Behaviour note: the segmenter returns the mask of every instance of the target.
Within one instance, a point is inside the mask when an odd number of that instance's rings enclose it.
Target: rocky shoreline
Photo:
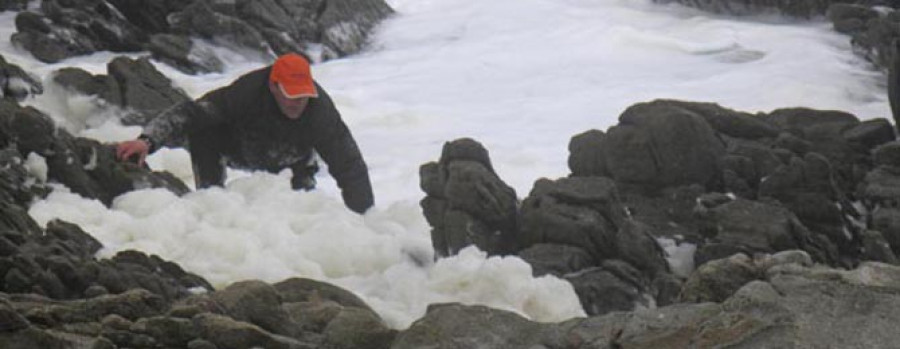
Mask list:
[[[249,279],[218,289],[170,261],[138,251],[123,251],[106,260],[94,256],[103,245],[76,225],[58,220],[41,227],[27,214],[29,204],[53,191],[48,182],[61,183],[77,194],[109,205],[115,197],[131,190],[158,187],[182,195],[190,190],[173,175],[115,161],[111,146],[69,134],[40,111],[17,102],[45,89],[23,69],[0,60],[0,281],[0,348],[549,348],[772,347],[799,348],[890,348],[900,340],[894,325],[900,321],[900,145],[893,125],[886,119],[861,120],[847,112],[792,108],[752,114],[709,103],[661,99],[633,105],[620,114],[618,125],[573,136],[569,145],[569,177],[537,180],[524,200],[493,170],[488,150],[472,138],[447,142],[438,160],[420,167],[423,212],[432,229],[432,243],[438,258],[450,257],[471,244],[493,256],[517,255],[531,265],[534,276],[552,275],[571,282],[588,317],[542,324],[503,310],[457,304],[435,304],[406,330],[391,329],[371,308],[351,292],[314,280],[294,278],[271,284]],[[367,30],[391,11],[383,3],[362,5],[354,1],[310,1],[307,8],[286,1],[254,2],[228,9],[203,0],[186,4],[121,1],[53,1],[42,1],[43,15],[23,11],[17,19],[18,43],[48,61],[99,50],[151,50],[155,58],[189,72],[216,71],[215,57],[199,53],[192,38],[205,38],[229,45],[263,44],[276,52],[324,45],[323,59],[351,54],[364,43]],[[750,14],[777,9],[802,18],[826,14],[868,59],[887,70],[898,55],[890,53],[900,15],[890,4],[876,1],[684,1],[678,2],[730,14]],[[146,60],[121,57],[109,63],[107,76],[66,68],[54,74],[53,83],[133,112],[122,121],[139,126],[166,106],[187,98]],[[221,37],[176,28],[197,21],[244,29],[245,38],[222,28]],[[692,268],[673,268],[670,248],[677,244],[696,248]],[[315,13],[315,29],[279,21],[279,13]],[[355,29],[337,36],[329,28],[345,18],[355,18]],[[47,178],[39,178],[28,164],[36,155],[45,160]],[[81,28],[71,42],[42,42],[72,28]],[[276,29],[290,31],[292,42],[280,42],[265,33]],[[28,0],[0,3],[5,9],[25,9]],[[103,30],[131,36],[110,38]],[[104,11],[128,5],[133,11]],[[88,24],[67,21],[88,16]]]

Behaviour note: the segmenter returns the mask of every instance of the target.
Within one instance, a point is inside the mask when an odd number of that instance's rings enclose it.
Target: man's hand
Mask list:
[[[146,140],[139,139],[118,143],[116,150],[117,156],[120,161],[128,161],[132,156],[137,155],[137,163],[140,167],[144,165],[144,161],[149,152],[149,145]]]

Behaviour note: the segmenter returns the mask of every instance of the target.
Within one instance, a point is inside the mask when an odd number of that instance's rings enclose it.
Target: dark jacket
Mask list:
[[[209,129],[221,129],[229,134],[234,143],[226,152],[229,164],[235,167],[275,172],[309,160],[314,149],[328,165],[329,171],[341,189],[345,204],[354,211],[362,212],[373,205],[373,196],[367,168],[355,141],[328,94],[317,84],[318,98],[311,98],[300,118],[292,120],[283,115],[268,87],[271,66],[244,74],[228,86],[209,92],[195,102],[186,102],[169,109],[145,126],[143,137],[150,139],[154,151],[161,146],[176,146],[192,132]]]

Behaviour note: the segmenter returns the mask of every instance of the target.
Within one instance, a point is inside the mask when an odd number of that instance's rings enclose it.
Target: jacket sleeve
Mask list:
[[[152,146],[151,152],[165,146],[178,146],[183,145],[188,133],[225,122],[225,116],[219,111],[224,110],[217,102],[222,98],[217,98],[220,91],[213,91],[196,101],[186,101],[172,106],[164,111],[145,126],[141,137],[149,139]]]
[[[363,213],[374,204],[374,198],[366,164],[355,141],[346,125],[341,119],[336,109],[331,106],[328,117],[323,120],[322,134],[315,147],[321,158],[327,163],[330,175],[336,180],[341,190],[343,199],[346,206],[357,213]]]

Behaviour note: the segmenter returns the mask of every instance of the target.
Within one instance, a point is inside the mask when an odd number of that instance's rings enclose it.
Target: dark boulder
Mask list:
[[[657,100],[652,102],[636,104],[625,110],[619,119],[620,123],[608,130],[603,149],[610,176],[618,182],[633,184],[652,191],[667,187],[694,184],[699,184],[713,189],[721,184],[722,157],[725,153],[725,147],[705,118],[698,113],[682,106],[678,101]]]
[[[565,278],[572,284],[586,313],[590,316],[602,315],[614,311],[633,311],[638,303],[648,307],[647,300],[641,293],[645,290],[634,283],[625,280],[605,268],[591,268]]]
[[[104,0],[50,0],[41,2],[42,15],[29,12],[21,12],[16,19],[17,33],[13,34],[12,41],[32,53],[37,59],[47,63],[55,63],[67,58],[103,50],[118,52],[131,52],[141,50],[147,38],[146,33],[129,22],[116,7]]]
[[[188,74],[192,74],[216,72],[221,72],[224,68],[224,63],[209,49],[198,45],[188,37],[168,34],[158,34],[151,36],[148,48],[154,59],[167,64]]]
[[[597,265],[592,256],[582,248],[570,245],[556,244],[547,244],[543,243],[533,245],[518,252],[518,257],[531,265],[533,275],[536,277],[550,274],[558,277],[562,277]]]
[[[211,295],[212,299],[224,308],[227,315],[236,320],[254,324],[272,333],[292,337],[297,335],[297,328],[286,311],[281,306],[282,300],[280,295],[274,287],[260,281],[243,281],[231,285]]]
[[[543,243],[548,243],[574,246],[585,249],[597,262],[616,255],[615,244],[616,234],[625,219],[625,211],[620,201],[613,181],[603,177],[573,177],[552,181],[545,179],[538,180],[528,198],[523,201],[521,210],[522,220],[521,236],[518,241],[521,248]]]
[[[453,255],[466,246],[473,244],[490,254],[510,254],[518,249],[516,235],[518,228],[517,198],[514,190],[503,182],[492,169],[486,150],[478,143],[470,139],[461,139],[444,144],[440,162],[425,164],[420,169],[420,187],[428,195],[421,203],[425,215],[432,228],[432,240],[437,256],[446,256]]]
[[[20,101],[29,96],[35,95],[43,93],[43,87],[40,81],[26,72],[20,67],[14,64],[9,63],[0,55],[0,93],[0,97],[7,98],[11,98]]]
[[[887,3],[882,0],[653,0],[657,2],[675,2],[710,12],[743,16],[766,14],[781,14],[803,18],[812,18],[824,15],[833,4],[850,3],[861,3],[871,5]]]
[[[700,247],[695,258],[695,265],[701,266],[707,260],[697,260],[697,256],[710,256],[703,250],[715,248],[728,253],[713,258],[722,258],[737,252],[762,253],[772,253],[780,251],[799,249],[806,251],[818,262],[833,264],[839,260],[834,246],[814,236],[790,211],[783,207],[742,199],[737,199],[732,201],[704,209],[703,215],[705,223],[704,233],[715,243]]]

